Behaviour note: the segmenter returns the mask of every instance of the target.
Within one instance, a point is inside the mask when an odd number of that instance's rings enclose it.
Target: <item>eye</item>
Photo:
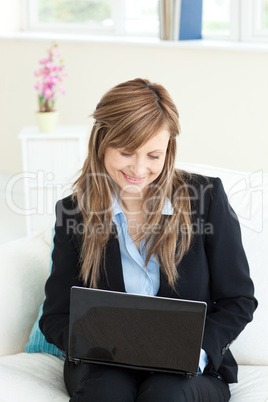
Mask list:
[[[129,157],[133,155],[127,153],[121,152],[120,154],[122,155],[120,156]]]
[[[155,160],[155,159],[159,159],[159,156],[157,156],[149,155],[149,158]]]

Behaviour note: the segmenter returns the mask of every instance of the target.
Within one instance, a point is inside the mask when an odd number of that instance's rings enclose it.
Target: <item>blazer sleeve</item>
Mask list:
[[[253,313],[257,306],[257,302],[254,296],[254,287],[250,276],[248,263],[242,243],[240,226],[236,215],[229,203],[221,181],[218,177],[214,181],[207,218],[212,227],[212,233],[207,235],[205,241],[205,249],[209,265],[210,273],[210,286],[211,298],[213,305],[212,311],[208,313],[206,321],[203,343],[203,347],[211,360],[213,366],[217,371],[221,363],[225,353],[229,347],[246,325],[253,317]]]
[[[45,286],[45,299],[43,309],[43,314],[40,319],[39,324],[40,328],[48,342],[54,344],[67,355],[68,347],[69,321],[70,290],[72,286],[82,286],[79,276],[79,254],[75,244],[73,231],[69,228],[74,221],[73,217],[61,200],[56,203],[56,219],[54,241],[54,248],[52,254],[52,269],[51,274],[48,279]]]

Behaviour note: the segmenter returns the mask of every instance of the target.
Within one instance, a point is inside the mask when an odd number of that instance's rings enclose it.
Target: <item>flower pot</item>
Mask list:
[[[41,132],[48,133],[53,132],[55,129],[58,122],[58,112],[56,111],[53,111],[49,112],[37,112],[36,115],[37,123],[39,127]]]

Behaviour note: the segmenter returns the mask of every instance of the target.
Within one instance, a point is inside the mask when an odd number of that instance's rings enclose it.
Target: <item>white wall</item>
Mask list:
[[[168,47],[119,44],[59,42],[59,51],[64,59],[68,76],[65,81],[66,95],[60,96],[57,103],[61,124],[90,124],[88,116],[93,110],[103,93],[117,83],[141,76],[161,83],[169,90],[180,112],[182,132],[179,142],[178,160],[185,162],[192,162],[209,164],[251,172],[261,169],[268,172],[268,137],[267,133],[268,121],[267,103],[268,85],[268,53],[224,50],[194,49]],[[0,71],[1,86],[0,97],[1,128],[0,135],[0,171],[14,173],[22,170],[21,147],[17,136],[19,131],[25,126],[36,124],[34,114],[37,109],[36,93],[33,87],[35,80],[33,73],[38,66],[38,60],[44,55],[50,41],[42,41],[7,39],[1,38],[0,43],[0,52],[1,56]]]

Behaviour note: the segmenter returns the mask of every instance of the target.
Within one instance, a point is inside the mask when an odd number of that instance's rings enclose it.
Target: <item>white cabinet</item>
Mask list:
[[[52,133],[41,133],[37,127],[25,127],[19,134],[19,138],[22,143],[23,169],[23,177],[25,196],[25,211],[27,230],[27,234],[32,234],[53,226],[55,218],[54,212],[56,201],[68,195],[72,192],[72,185],[78,176],[79,171],[82,167],[87,154],[87,146],[89,134],[88,126],[60,126]]]

